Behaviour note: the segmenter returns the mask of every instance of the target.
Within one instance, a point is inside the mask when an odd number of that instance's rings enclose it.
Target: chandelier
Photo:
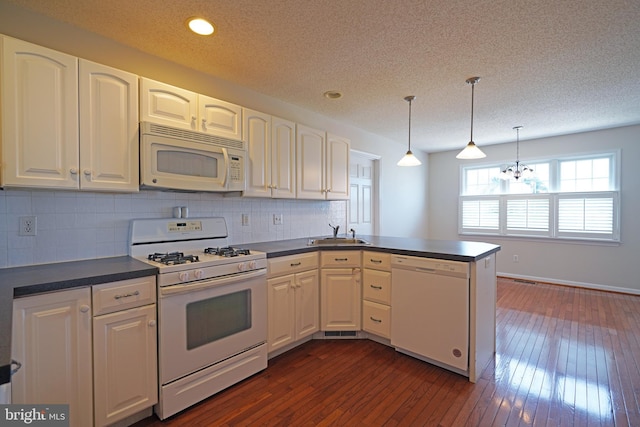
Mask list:
[[[501,172],[500,177],[505,180],[513,178],[517,181],[521,178],[526,179],[532,177],[534,172],[532,168],[524,164],[520,163],[519,158],[519,132],[524,126],[516,126],[512,128],[516,131],[517,135],[516,146],[516,159],[515,163],[509,166]]]

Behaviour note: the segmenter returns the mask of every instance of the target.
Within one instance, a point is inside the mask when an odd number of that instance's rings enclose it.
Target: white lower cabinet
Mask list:
[[[156,285],[154,276],[140,278],[93,286],[93,304],[94,312],[93,327],[95,426],[105,426],[133,415],[157,403],[158,388],[157,379],[157,340],[155,292]]]
[[[15,299],[13,305],[12,358],[22,365],[12,378],[11,399],[15,404],[69,404],[70,427],[105,426],[142,412],[157,403],[157,352],[155,275],[141,278],[36,295]]]
[[[361,327],[361,286],[360,251],[322,251],[320,256],[321,272],[321,331],[359,331]]]
[[[387,339],[391,338],[391,255],[387,253],[383,253],[370,251],[363,251],[362,257],[363,269],[363,330],[377,335]]]
[[[69,404],[70,426],[84,427],[93,425],[92,352],[91,317],[91,291],[88,287],[31,296],[15,299],[13,305],[12,358],[23,365],[12,377],[12,404]]]
[[[281,257],[269,261],[268,298],[268,352],[272,351],[293,343],[314,333],[319,330],[319,288],[318,257],[317,253]]]

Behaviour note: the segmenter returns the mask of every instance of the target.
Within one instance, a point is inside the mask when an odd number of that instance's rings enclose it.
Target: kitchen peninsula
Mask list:
[[[243,245],[247,249],[265,252],[269,262],[305,255],[321,260],[323,254],[338,258],[347,253],[356,258],[358,267],[350,269],[359,278],[355,281],[360,285],[360,272],[367,269],[368,258],[388,258],[389,271],[395,271],[390,260],[415,258],[437,261],[438,265],[447,266],[457,264],[464,265],[466,277],[466,308],[468,312],[468,321],[465,325],[468,345],[468,368],[456,370],[448,366],[442,366],[468,377],[471,382],[475,382],[483,368],[493,357],[495,350],[495,316],[496,284],[495,257],[501,246],[479,242],[425,240],[421,239],[375,236],[358,236],[366,242],[362,244],[310,245],[310,239],[306,238],[255,243]],[[2,367],[2,383],[8,382],[11,357],[11,316],[13,299],[123,279],[157,274],[157,270],[130,257],[118,257],[53,264],[46,264],[4,269],[0,270],[0,309],[6,322],[2,322],[0,333],[2,340],[0,359]],[[393,336],[389,341],[363,331],[363,336],[378,340],[394,347]],[[424,325],[415,325],[421,327],[411,328],[411,334],[419,334]],[[437,328],[447,333],[449,329],[447,324],[437,324]],[[322,262],[317,262],[316,272],[322,269]],[[358,304],[364,305],[366,301],[358,299]],[[320,327],[317,334],[328,330]],[[428,358],[422,360],[439,365]],[[401,306],[393,306],[394,310],[401,310]],[[419,354],[407,353],[421,359]]]

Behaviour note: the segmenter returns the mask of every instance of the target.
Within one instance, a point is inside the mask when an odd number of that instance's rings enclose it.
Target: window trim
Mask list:
[[[531,160],[531,164],[549,162],[549,191],[545,193],[509,193],[507,183],[500,183],[500,193],[488,194],[463,194],[466,187],[465,179],[467,171],[471,169],[487,169],[499,167],[501,171],[506,166],[487,163],[468,164],[460,166],[460,188],[458,208],[458,235],[464,235],[493,236],[497,237],[547,239],[566,242],[571,241],[609,243],[619,243],[621,234],[620,227],[620,149],[597,152],[581,153],[576,155],[558,156],[552,159],[541,159]],[[612,231],[607,233],[572,231],[559,231],[559,217],[560,201],[573,198],[590,198],[611,198],[613,203],[612,210]],[[602,191],[559,192],[561,162],[602,158],[610,157],[610,189]],[[508,230],[507,225],[507,205],[510,200],[521,200],[524,199],[549,199],[549,209],[548,230],[524,229],[516,229]],[[495,200],[499,201],[498,228],[472,227],[463,227],[463,206],[465,202],[476,200]]]

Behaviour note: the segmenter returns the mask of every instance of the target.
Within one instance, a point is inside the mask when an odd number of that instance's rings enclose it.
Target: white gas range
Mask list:
[[[225,218],[181,218],[132,220],[130,232],[130,256],[158,267],[158,318],[159,402],[155,409],[157,416],[164,419],[206,398],[267,367],[267,316],[266,257],[264,253],[229,247]]]

